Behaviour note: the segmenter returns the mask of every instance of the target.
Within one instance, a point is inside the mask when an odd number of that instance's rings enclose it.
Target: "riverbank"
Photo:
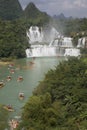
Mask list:
[[[13,62],[6,62],[0,61],[0,65],[7,65]]]
[[[13,64],[13,62],[14,62],[12,58],[4,58],[0,59],[0,65],[4,65]]]

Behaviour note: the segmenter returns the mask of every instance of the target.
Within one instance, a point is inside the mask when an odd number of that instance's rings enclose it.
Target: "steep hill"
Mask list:
[[[34,4],[35,3],[30,2],[32,3],[29,3],[27,7],[26,7],[24,11],[24,15],[26,19],[36,20],[42,22],[43,21],[44,22],[48,21],[50,17],[47,13],[43,12],[40,11]]]
[[[22,8],[18,0],[0,0],[0,18],[4,20],[12,20],[17,18],[20,17],[23,11],[22,12]]]

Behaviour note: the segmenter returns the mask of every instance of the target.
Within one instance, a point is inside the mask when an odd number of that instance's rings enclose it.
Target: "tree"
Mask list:
[[[5,110],[4,110],[2,105],[0,105],[0,130],[6,130],[4,129],[9,127],[8,124],[8,117],[9,119],[8,112]]]

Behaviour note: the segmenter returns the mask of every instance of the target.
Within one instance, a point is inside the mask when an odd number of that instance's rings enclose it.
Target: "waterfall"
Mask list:
[[[29,37],[29,43],[40,42],[42,42],[43,38],[43,36],[42,29],[37,27],[38,26],[31,26],[27,32],[27,36]]]
[[[81,48],[85,47],[86,38],[84,37],[78,39],[78,43],[77,48],[83,47]]]
[[[31,44],[31,48],[30,49],[26,49],[26,55],[28,58],[31,57],[38,57],[53,56],[63,56],[70,55],[70,56],[77,55],[75,56],[79,55],[79,54],[78,50],[73,49],[75,50],[73,50],[72,38],[68,37],[66,37],[62,36],[53,26],[50,30],[47,30],[40,28],[36,26],[31,26],[27,32],[28,33],[26,33],[29,40],[29,44]],[[76,52],[77,50],[77,54]]]
[[[71,48],[67,48],[66,50],[65,48],[65,52],[64,56],[76,56],[74,57],[79,56],[80,56],[80,49],[74,48],[69,49]]]

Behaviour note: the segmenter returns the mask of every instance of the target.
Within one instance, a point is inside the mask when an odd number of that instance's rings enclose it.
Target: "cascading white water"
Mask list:
[[[28,58],[31,57],[39,57],[52,56],[63,56],[64,54],[64,48],[59,49],[61,48],[54,46],[49,46],[43,45],[45,46],[34,47],[31,49],[26,49],[26,53]]]
[[[27,35],[29,38],[29,43],[31,43],[31,44],[35,42],[42,42],[43,38],[43,34],[41,29],[36,26],[31,26],[29,30],[27,31]]]
[[[86,39],[87,38],[83,37],[78,39],[78,43],[77,48],[83,47],[82,48],[85,46]]]
[[[77,50],[73,50],[72,38],[68,37],[66,37],[62,36],[55,28],[52,27],[48,32],[50,33],[48,33],[44,30],[43,32],[41,27],[41,30],[39,27],[35,26],[31,26],[29,30],[27,31],[27,35],[29,39],[29,44],[31,44],[31,48],[30,49],[26,49],[26,55],[28,58],[31,57],[38,57],[53,56],[63,56],[70,55],[71,57],[73,55],[75,55],[76,54],[77,57],[77,54],[75,53],[74,52]],[[71,50],[69,51],[70,48],[72,48],[72,53],[72,55],[71,56],[70,53],[71,53]],[[68,51],[65,49],[68,48]],[[78,53],[79,56],[79,53],[77,52]]]
[[[48,47],[44,45],[43,47],[35,47],[31,49],[31,53],[28,48],[26,51],[29,51],[28,55],[29,53],[28,57],[33,57],[31,56],[36,57],[48,56],[52,55],[50,56],[55,56],[55,54],[56,48],[52,47],[49,47],[48,45]]]
[[[67,48],[65,51],[64,57],[65,56],[76,56],[74,57],[79,56],[80,56],[80,49],[74,48],[69,49],[71,48]]]

